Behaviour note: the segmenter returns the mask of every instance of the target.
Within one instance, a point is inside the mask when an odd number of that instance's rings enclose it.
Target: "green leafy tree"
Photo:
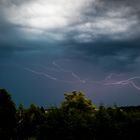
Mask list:
[[[68,111],[76,110],[80,112],[87,112],[94,111],[92,110],[96,108],[95,107],[92,103],[92,101],[86,98],[84,94],[85,93],[83,93],[79,91],[73,91],[72,93],[64,94],[65,98],[65,101],[62,103],[61,107],[62,109],[66,109]]]
[[[74,91],[71,93],[65,94],[65,100],[62,104],[60,108],[62,109],[64,114],[65,114],[65,118],[67,123],[67,131],[69,138],[74,139],[93,139],[94,136],[91,133],[91,124],[93,120],[94,117],[95,107],[92,103],[92,101],[85,97],[84,93],[79,91]]]

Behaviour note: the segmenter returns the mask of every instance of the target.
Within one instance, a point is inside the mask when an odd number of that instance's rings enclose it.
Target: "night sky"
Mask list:
[[[27,106],[32,103],[42,106],[59,105],[64,99],[63,94],[75,90],[86,92],[86,96],[92,100],[94,104],[98,105],[102,103],[106,105],[140,105],[140,0],[0,0],[0,88],[6,88],[12,96],[13,99],[17,105],[21,103]]]

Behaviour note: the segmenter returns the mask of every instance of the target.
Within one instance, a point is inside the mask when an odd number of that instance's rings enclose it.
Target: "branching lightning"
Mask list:
[[[81,79],[77,74],[70,70],[66,70],[63,68],[58,64],[57,64],[54,60],[52,64],[56,67],[62,72],[69,73],[78,81],[81,83],[86,83],[86,80]]]
[[[91,80],[86,79],[86,80],[81,78],[81,77],[71,70],[64,69],[62,66],[57,63],[55,62],[57,61],[53,61],[52,64],[55,67],[49,67],[43,66],[41,67],[45,68],[46,72],[38,71],[36,71],[30,68],[24,68],[24,69],[37,75],[43,76],[51,80],[62,82],[71,83],[79,83],[86,84],[84,83],[89,84],[97,84],[103,86],[123,86],[130,85],[134,88],[138,90],[140,90],[140,86],[136,85],[135,81],[136,79],[140,79],[140,76],[131,77],[127,79],[121,80],[116,80],[117,78],[115,77],[119,77],[119,79],[121,78],[122,74],[119,74],[111,73],[102,80],[97,81]],[[54,76],[56,72],[60,72],[65,73],[71,75],[72,78],[73,76],[73,80],[64,79],[64,80],[59,78],[56,76]],[[48,74],[47,71],[50,71],[54,74]]]
[[[119,81],[111,82],[107,82],[103,84],[106,85],[132,85],[135,89],[140,90],[140,87],[135,84],[134,80],[136,79],[140,79],[140,76],[134,76],[136,77],[132,77],[128,79]]]
[[[73,72],[68,70],[63,69],[63,68],[54,62],[53,65],[54,65],[58,68],[60,69],[49,68],[45,66],[41,66],[43,67],[47,70],[54,72],[60,72],[71,73],[71,74],[76,80],[71,81],[69,80],[63,80],[59,78],[57,78],[45,72],[36,71],[30,68],[24,68],[24,69],[37,75],[43,76],[51,80],[62,82],[71,83],[85,83],[85,81],[80,79],[80,77]]]
[[[139,88],[132,80],[131,82],[132,86],[138,90],[140,90],[140,86]]]

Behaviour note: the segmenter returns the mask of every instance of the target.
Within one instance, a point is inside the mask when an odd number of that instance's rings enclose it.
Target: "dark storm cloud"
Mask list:
[[[139,29],[140,21],[140,1],[136,0],[133,1],[129,0],[116,0],[118,1],[110,0],[100,0],[95,2],[91,2],[91,3],[86,10],[85,8],[82,12],[80,21],[78,22],[72,27],[73,29],[68,35],[69,40],[68,43],[70,47],[67,49],[71,49],[71,57],[75,57],[80,59],[84,59],[100,65],[105,65],[110,68],[118,70],[128,68],[127,71],[131,67],[133,70],[133,65],[138,65],[139,61],[138,62],[140,51],[140,27]],[[80,30],[76,30],[77,27]]]
[[[124,36],[130,38],[135,36],[139,36],[139,27],[138,29],[139,19],[140,3],[138,0],[134,0],[133,2],[129,0],[116,0],[118,1],[110,0],[98,0],[100,1],[94,0],[88,0],[87,2],[87,6],[83,7],[81,11],[80,12],[79,19],[76,18],[76,20],[71,18],[69,22],[68,26],[64,27],[65,28],[58,29],[58,37],[61,33],[67,36],[68,35],[72,33],[70,32],[74,32],[73,38],[74,36],[77,41],[81,39],[85,38],[85,41],[91,41],[91,42],[105,35],[109,36],[110,37],[118,37],[122,35],[122,40]],[[23,5],[29,3],[34,1],[32,0],[29,1],[25,0],[24,1],[18,0],[2,0],[0,6],[1,4],[1,16],[0,14],[1,22],[1,26],[0,30],[3,30],[4,32],[9,34],[9,32],[14,34],[20,31],[17,29],[21,29],[24,27],[25,29],[30,28],[37,28],[35,27],[25,25],[23,20],[23,22],[21,26],[19,23],[15,24],[10,23],[12,22],[7,21],[8,16],[6,13],[8,12],[8,8],[9,8],[13,7],[18,9],[18,5]],[[68,36],[69,37],[64,39],[65,41],[71,39],[71,36]],[[50,33],[51,32],[54,33],[57,28],[55,29],[51,29]],[[48,30],[43,29],[45,34]],[[17,13],[17,15],[22,13],[23,11],[21,13]],[[63,30],[67,31],[65,32],[61,31]],[[55,36],[52,36],[52,40],[53,38]],[[22,32],[20,35],[22,36]],[[38,2],[40,1],[35,1]]]
[[[13,4],[18,6],[19,5],[23,4],[24,3],[32,2],[34,0],[1,0],[0,3],[2,5],[6,6],[13,5]]]
[[[14,24],[8,22],[7,19],[7,18],[4,13],[5,5],[3,4],[7,2],[5,1],[1,1],[0,4],[0,52],[2,53],[4,51],[12,51],[14,46],[15,49],[17,44],[16,41],[17,43],[17,41],[19,36],[17,32],[16,27]]]
[[[97,42],[81,43],[77,43],[73,44],[73,49],[75,48],[76,51],[80,51],[84,53],[88,56],[104,56],[108,55],[109,56],[113,56],[117,55],[121,53],[125,55],[125,54],[130,53],[139,55],[140,46],[140,42],[139,39],[129,40],[121,40],[117,41],[109,39],[106,39],[105,37],[103,38],[102,38],[98,40],[95,41]]]
[[[83,26],[82,27],[80,31],[80,34],[82,29],[84,34],[88,32],[90,36],[91,34],[99,37],[103,35],[106,35],[111,37],[112,38],[117,36],[117,37],[121,36],[122,38],[121,37],[122,41],[124,38],[135,38],[139,37],[140,33],[140,27],[139,29],[140,19],[140,1],[136,0],[133,1],[129,0],[116,0],[118,1],[112,0],[100,0],[91,2],[87,9],[82,10],[81,19],[78,25],[85,25],[85,29]],[[92,42],[94,39],[92,36],[90,37],[93,38]],[[89,28],[89,30],[86,29]],[[91,32],[89,31],[90,29],[91,31]],[[88,23],[88,27],[87,25]]]
[[[43,34],[39,35],[34,39],[30,39],[31,36],[35,36],[33,32],[28,38],[24,32],[29,29],[34,30],[38,30],[37,27],[34,27],[26,25],[23,20],[23,24],[17,23],[13,23],[8,20],[8,8],[14,7],[18,9],[18,6],[26,4],[35,1],[31,0],[22,0],[1,0],[0,3],[0,51],[6,52],[25,51],[44,51],[45,49],[48,54],[48,47],[58,46],[60,50],[65,50],[60,52],[65,52],[68,56],[92,61],[94,60],[112,64],[115,60],[116,67],[121,64],[128,64],[135,63],[139,57],[140,47],[139,35],[140,36],[139,22],[140,18],[140,1],[136,0],[130,1],[132,0],[91,0],[87,1],[87,6],[83,6],[82,10],[80,12],[79,18],[70,19],[69,23],[66,27],[58,29],[56,28],[48,30],[43,29]],[[62,40],[53,40],[56,35],[59,37],[62,35]],[[49,43],[48,38],[52,38],[51,39],[53,43]],[[17,13],[17,15],[22,13],[23,11],[21,13]]]
[[[124,71],[131,71],[135,69],[136,67],[133,66],[137,65],[137,69],[139,69],[140,47],[140,43],[139,39],[127,40],[123,40],[115,41],[104,37],[94,42],[84,43],[78,43],[76,42],[69,46],[67,51],[69,50],[70,58],[74,58],[83,60],[88,61],[101,67],[103,67],[107,70]],[[66,54],[68,56],[67,52]]]
[[[106,14],[103,12],[106,12],[110,10],[117,10],[122,8],[122,10],[125,10],[125,8],[130,8],[131,11],[127,11],[128,13],[126,14],[137,14],[135,15],[139,16],[140,8],[139,9],[140,3],[140,1],[136,0],[131,1],[133,0],[98,0],[96,5],[95,4],[93,1],[92,4],[90,4],[89,11],[93,11],[90,9],[90,7],[95,7],[96,10],[100,12],[98,13]],[[122,15],[124,14],[123,12]]]
[[[17,6],[22,6],[22,5],[26,4],[26,5],[31,2],[35,2],[32,0],[1,0],[0,3],[0,52],[1,56],[8,56],[11,52],[12,56],[14,53],[21,52],[26,53],[31,52],[39,52],[40,54],[41,50],[43,53],[45,49],[46,53],[47,54],[51,53],[50,50],[52,51],[52,48],[56,46],[56,42],[54,40],[53,43],[52,43],[48,41],[50,39],[47,37],[45,37],[45,32],[41,33],[43,34],[37,35],[33,33],[37,31],[41,31],[41,29],[35,28],[31,26],[27,26],[23,21],[22,24],[9,22],[11,21],[8,19],[11,18],[10,15],[10,7],[13,11],[13,9],[17,9],[21,8]],[[23,13],[22,12],[20,13],[17,12],[12,18],[14,18],[14,16],[19,15],[19,17],[23,16],[19,14]],[[57,42],[57,46],[59,46],[59,42]],[[26,34],[26,30],[30,33],[28,34],[27,32]],[[25,12],[26,14],[26,11],[22,11]],[[45,31],[45,29],[43,30]],[[20,22],[20,19],[19,20]],[[56,31],[55,32],[56,34]]]

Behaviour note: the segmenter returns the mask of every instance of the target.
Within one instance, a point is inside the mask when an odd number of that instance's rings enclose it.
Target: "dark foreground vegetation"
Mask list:
[[[83,93],[74,91],[74,92],[65,95],[65,101],[61,103],[60,107],[52,107],[46,110],[42,107],[37,106],[32,104],[27,110],[21,105],[16,109],[15,105],[7,91],[3,89],[0,89],[0,140],[59,140],[118,140],[133,140],[140,139],[140,106],[134,107],[111,107],[105,108],[104,106],[100,106],[98,109],[93,105],[91,101],[85,97]]]

